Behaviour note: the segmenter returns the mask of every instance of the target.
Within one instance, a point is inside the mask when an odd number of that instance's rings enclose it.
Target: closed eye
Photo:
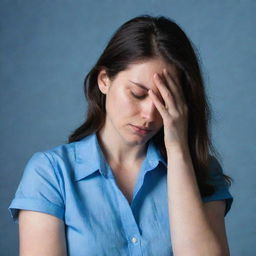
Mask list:
[[[146,95],[144,95],[140,96],[135,94],[131,92],[131,93],[133,96],[134,97],[138,99],[142,99],[146,97]]]

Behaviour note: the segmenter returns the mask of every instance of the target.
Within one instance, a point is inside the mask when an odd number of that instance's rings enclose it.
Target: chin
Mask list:
[[[146,135],[141,135],[134,133],[130,132],[129,138],[132,138],[129,140],[131,144],[144,144],[150,139],[151,139],[152,136]],[[127,135],[126,140],[128,137]]]

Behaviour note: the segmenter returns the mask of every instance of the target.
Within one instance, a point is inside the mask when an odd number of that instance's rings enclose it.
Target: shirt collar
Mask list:
[[[98,171],[105,177],[113,176],[109,172],[109,168],[104,155],[102,151],[95,131],[93,133],[87,136],[79,141],[75,142],[75,160],[76,164],[75,171],[75,180],[78,181],[90,175],[97,171]],[[148,170],[152,170],[157,166],[160,160],[167,168],[166,160],[165,160],[153,141],[154,140],[150,140],[148,144],[147,152],[145,161],[145,165]]]

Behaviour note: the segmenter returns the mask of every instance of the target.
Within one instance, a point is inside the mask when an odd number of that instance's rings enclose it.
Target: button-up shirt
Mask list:
[[[167,163],[151,139],[147,145],[147,152],[138,174],[134,188],[131,205],[127,200],[117,184],[111,168],[106,160],[95,132],[78,141],[61,145],[45,151],[34,153],[27,163],[15,195],[8,209],[15,223],[18,223],[18,213],[19,209],[31,210],[49,214],[61,219],[65,225],[67,251],[69,256],[119,256],[168,256],[172,255],[172,250],[168,212]],[[226,215],[232,204],[233,198],[226,183],[221,175],[222,169],[217,159],[212,156],[210,166],[211,173],[215,180],[214,185],[217,191],[211,196],[203,197],[201,201],[226,200]]]

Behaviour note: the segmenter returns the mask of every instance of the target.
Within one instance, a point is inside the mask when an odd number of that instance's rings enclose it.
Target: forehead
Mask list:
[[[154,73],[163,74],[163,69],[166,68],[169,73],[177,83],[178,81],[178,71],[176,67],[172,64],[168,63],[162,59],[158,58],[154,59],[146,60],[130,64],[127,69],[121,72],[120,76],[125,79],[134,81],[135,82],[143,84],[145,87],[150,88],[153,86],[153,77]]]

